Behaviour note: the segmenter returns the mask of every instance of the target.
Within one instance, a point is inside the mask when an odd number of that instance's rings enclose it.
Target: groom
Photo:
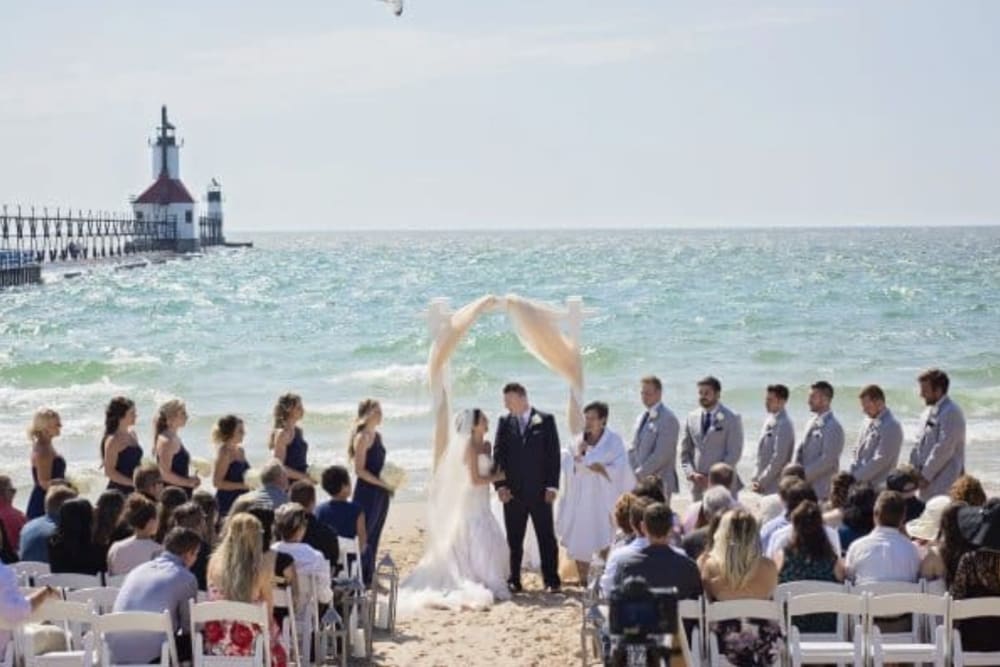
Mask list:
[[[504,404],[509,414],[499,420],[494,441],[493,457],[497,467],[505,473],[505,479],[495,483],[499,498],[503,505],[506,534],[510,552],[510,575],[508,586],[513,593],[521,591],[520,571],[523,558],[523,546],[529,515],[532,521],[539,546],[544,584],[547,592],[557,592],[561,586],[558,571],[558,551],[554,529],[552,505],[558,492],[560,469],[560,447],[554,417],[531,408],[525,387],[517,383],[509,383],[503,389]]]

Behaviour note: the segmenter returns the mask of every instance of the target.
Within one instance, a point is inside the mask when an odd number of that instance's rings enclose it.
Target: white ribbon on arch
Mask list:
[[[582,400],[584,385],[582,357],[577,337],[563,332],[560,323],[567,320],[572,328],[578,329],[582,310],[562,310],[514,295],[509,295],[503,298],[487,295],[468,304],[450,314],[442,301],[433,301],[429,312],[432,343],[428,359],[428,375],[433,404],[434,424],[434,467],[436,468],[448,444],[450,436],[450,384],[449,361],[455,350],[472,325],[483,312],[499,310],[506,312],[512,321],[519,340],[532,355],[567,381],[570,390],[567,408],[567,420],[572,436],[581,433],[583,429]]]

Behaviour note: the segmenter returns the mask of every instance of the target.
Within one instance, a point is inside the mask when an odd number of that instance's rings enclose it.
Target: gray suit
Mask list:
[[[964,474],[966,425],[962,410],[946,395],[935,405],[925,410],[921,426],[923,430],[921,436],[911,452],[909,460],[929,483],[928,487],[919,491],[920,498],[926,500],[936,495],[947,495],[950,487],[958,477]]]
[[[902,426],[887,407],[878,417],[868,420],[859,437],[855,452],[855,459],[848,472],[859,482],[867,482],[876,488],[883,487],[889,474],[896,468],[900,454],[904,436]]]
[[[686,420],[681,452],[682,468],[686,476],[694,472],[707,475],[712,465],[721,462],[727,463],[735,470],[742,453],[743,443],[743,431],[741,418],[722,404],[718,404],[712,413],[708,431],[702,436],[702,416],[704,412],[701,408],[691,412]],[[734,474],[734,482],[732,490],[734,496],[743,486],[738,476]],[[702,489],[692,488],[692,497],[696,500],[701,500]]]
[[[637,478],[641,479],[649,475],[656,475],[661,478],[664,492],[668,496],[678,491],[678,480],[675,468],[677,446],[679,434],[679,422],[675,414],[660,402],[640,415],[635,425],[634,433],[628,453],[630,464]],[[651,412],[655,412],[655,419],[649,416]]]
[[[839,460],[844,447],[845,438],[843,428],[830,410],[824,415],[814,417],[810,422],[795,454],[795,461],[805,468],[806,482],[812,485],[818,498],[822,500],[829,497],[832,476],[839,470]]]
[[[790,462],[795,445],[794,427],[785,410],[783,409],[777,413],[769,416],[763,427],[757,450],[757,466],[753,481],[759,485],[759,493],[764,495],[777,493],[782,469]]]

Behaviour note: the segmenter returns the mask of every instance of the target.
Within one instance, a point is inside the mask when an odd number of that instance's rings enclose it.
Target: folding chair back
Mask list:
[[[111,613],[100,616],[95,624],[101,648],[101,667],[127,667],[121,663],[113,663],[107,636],[112,633],[154,633],[162,635],[160,667],[179,667],[173,625],[169,612],[148,612],[132,611]]]

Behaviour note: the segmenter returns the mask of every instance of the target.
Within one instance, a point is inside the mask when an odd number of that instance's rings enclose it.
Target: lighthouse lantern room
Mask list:
[[[137,221],[150,223],[166,237],[160,239],[166,248],[172,245],[176,252],[191,252],[200,250],[199,224],[196,215],[196,203],[180,179],[179,170],[179,148],[175,134],[175,127],[168,122],[166,105],[161,108],[161,121],[155,141],[151,144],[152,154],[152,175],[154,182],[132,202],[133,212]]]

